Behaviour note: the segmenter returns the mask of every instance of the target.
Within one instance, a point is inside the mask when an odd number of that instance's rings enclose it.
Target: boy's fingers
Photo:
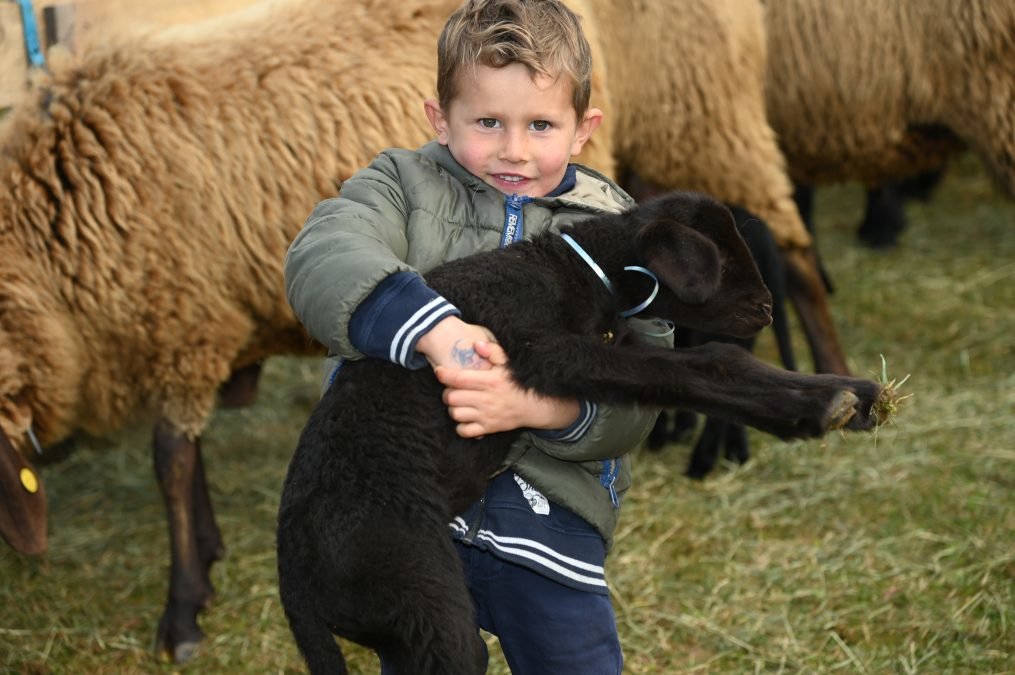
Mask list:
[[[442,399],[445,405],[450,408],[457,407],[474,409],[478,410],[482,409],[487,410],[496,405],[497,400],[488,392],[466,389],[445,388],[442,395]]]
[[[464,423],[456,425],[456,431],[459,436],[463,438],[480,439],[485,435],[485,431],[482,426],[477,423],[473,423]]]
[[[491,371],[442,369],[439,373],[435,370],[438,381],[447,387],[454,389],[486,390],[501,379],[495,375],[491,375]]]
[[[474,348],[477,354],[490,362],[493,366],[499,366],[506,365],[508,361],[506,353],[498,343],[494,342],[476,342]]]

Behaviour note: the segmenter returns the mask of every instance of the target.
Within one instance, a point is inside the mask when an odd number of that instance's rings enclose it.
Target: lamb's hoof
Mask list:
[[[826,414],[824,426],[827,430],[839,429],[843,429],[856,414],[856,406],[860,399],[852,391],[844,390],[837,393],[833,401]]]

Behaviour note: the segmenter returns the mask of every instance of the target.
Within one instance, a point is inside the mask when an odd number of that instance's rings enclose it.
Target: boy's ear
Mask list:
[[[438,142],[443,145],[447,145],[448,141],[448,122],[446,117],[437,100],[433,99],[427,99],[423,102],[426,115],[437,136]]]
[[[589,108],[578,125],[571,151],[572,156],[578,155],[585,144],[589,139],[594,131],[600,124],[603,118],[603,114],[601,110],[597,108]]]

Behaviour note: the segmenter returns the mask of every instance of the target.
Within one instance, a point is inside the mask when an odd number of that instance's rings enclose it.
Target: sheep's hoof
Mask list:
[[[178,664],[189,662],[197,655],[200,645],[198,642],[185,642],[176,646],[173,653],[174,662]]]
[[[171,659],[172,664],[184,664],[189,662],[195,658],[200,650],[201,641],[186,640],[174,646],[170,649],[166,646],[160,646],[161,648],[157,650],[162,660]]]
[[[844,390],[837,393],[826,415],[824,427],[828,430],[843,429],[856,414],[856,405],[860,400],[852,391]]]
[[[196,656],[205,636],[196,624],[188,621],[174,623],[170,618],[170,614],[165,614],[161,620],[156,637],[155,651],[161,659],[171,659],[174,664],[182,664],[188,662]]]

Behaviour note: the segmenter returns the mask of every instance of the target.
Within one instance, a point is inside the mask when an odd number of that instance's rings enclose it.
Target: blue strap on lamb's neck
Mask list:
[[[647,308],[656,297],[660,287],[659,280],[653,272],[641,266],[625,266],[623,270],[638,272],[651,278],[654,282],[654,288],[646,299],[634,307],[622,311],[618,314],[625,319],[637,314]],[[569,235],[565,233],[560,235],[564,240],[586,263],[602,281],[612,295],[616,295],[615,288],[601,268],[583,248]]]

